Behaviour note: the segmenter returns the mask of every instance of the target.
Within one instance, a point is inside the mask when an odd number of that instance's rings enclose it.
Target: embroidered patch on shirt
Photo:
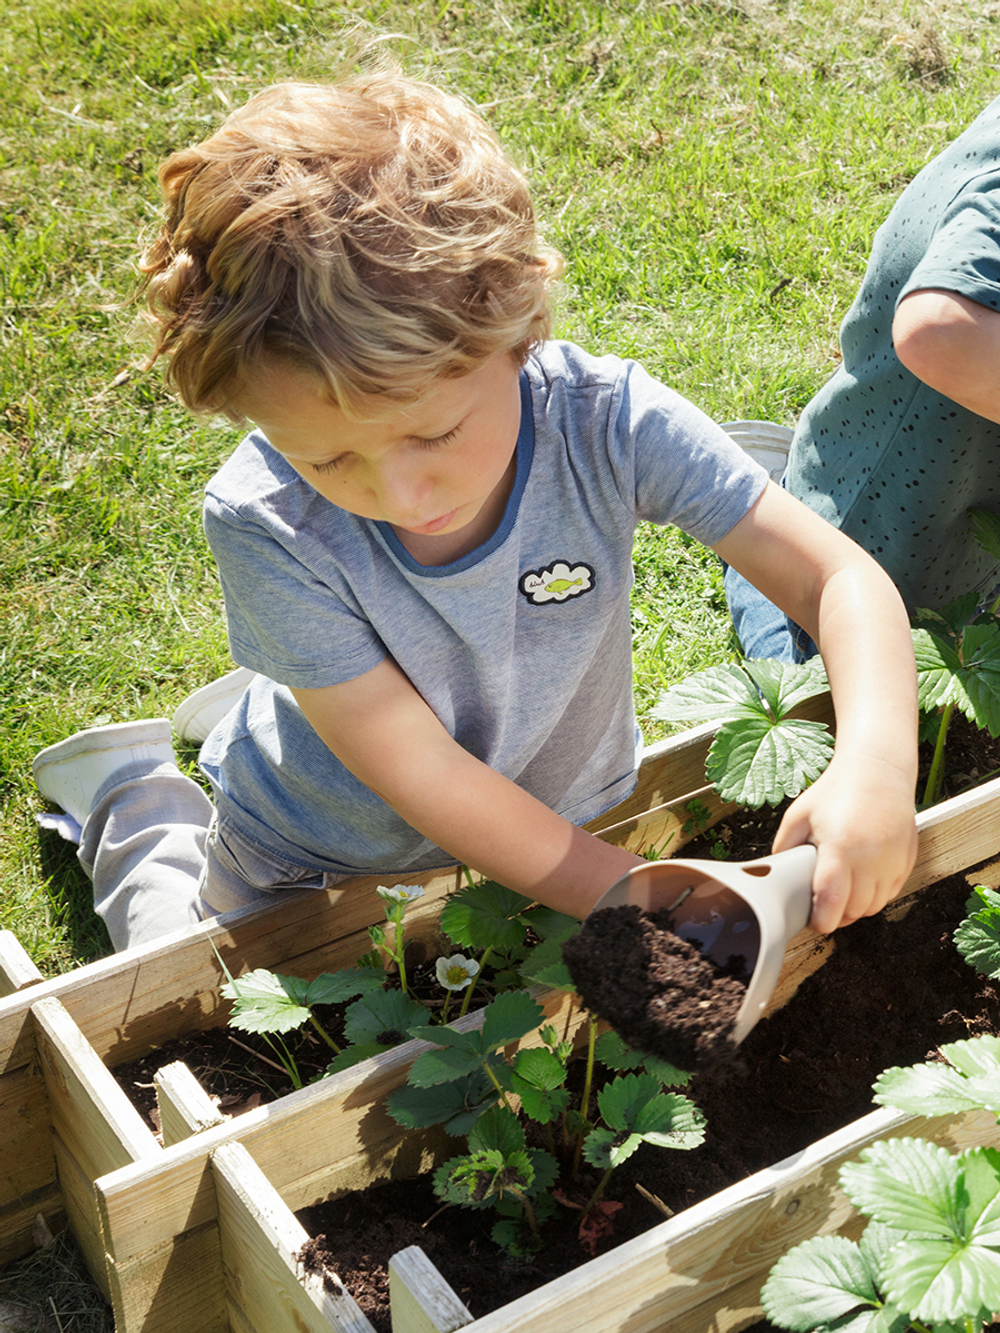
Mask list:
[[[595,571],[587,564],[570,565],[564,561],[556,561],[550,567],[525,573],[519,582],[519,590],[531,603],[539,605],[551,602],[562,602],[590,591],[595,585]]]

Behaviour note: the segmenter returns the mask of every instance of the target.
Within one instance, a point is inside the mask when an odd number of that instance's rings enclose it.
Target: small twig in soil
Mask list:
[[[436,1210],[425,1222],[421,1224],[422,1229],[426,1229],[438,1217],[453,1205],[450,1203],[444,1203],[441,1207]]]
[[[230,1040],[241,1049],[276,1070],[283,1075],[287,1075],[287,1071],[281,1065],[242,1043],[230,1034],[227,1034]]]
[[[636,1188],[638,1192],[667,1218],[675,1217],[675,1212],[668,1206],[657,1196],[648,1190],[640,1183],[636,1181]]]

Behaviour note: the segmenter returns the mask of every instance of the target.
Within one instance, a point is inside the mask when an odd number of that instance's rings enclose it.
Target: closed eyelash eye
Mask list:
[[[432,448],[442,446],[450,442],[455,438],[460,428],[456,427],[443,435],[438,437],[428,439],[424,438],[418,438],[417,442],[419,447],[424,448]]]
[[[344,460],[344,456],[340,456],[321,464],[311,464],[312,470],[316,473],[321,474],[333,471],[340,467]]]

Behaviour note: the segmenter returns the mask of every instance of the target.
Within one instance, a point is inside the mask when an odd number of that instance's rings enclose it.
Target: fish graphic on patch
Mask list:
[[[596,579],[595,571],[586,563],[571,564],[564,560],[556,560],[550,566],[524,573],[519,583],[519,590],[532,604],[539,605],[552,602],[559,603],[584,594],[594,587]]]

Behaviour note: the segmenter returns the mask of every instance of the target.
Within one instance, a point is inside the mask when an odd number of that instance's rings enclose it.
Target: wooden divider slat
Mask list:
[[[289,1212],[279,1194],[242,1144],[229,1142],[212,1153],[212,1168],[218,1201],[219,1227],[230,1308],[236,1309],[240,1326],[266,1333],[374,1333],[373,1327],[341,1283],[333,1277],[306,1273],[295,1257],[308,1239],[307,1233]]]

